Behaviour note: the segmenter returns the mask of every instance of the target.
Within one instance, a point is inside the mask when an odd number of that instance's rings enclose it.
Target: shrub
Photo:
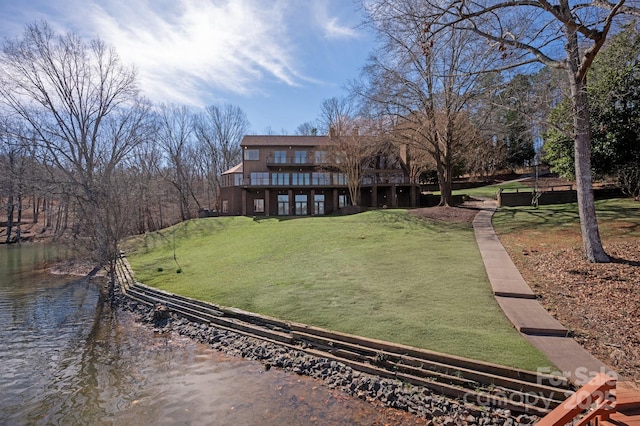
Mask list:
[[[624,193],[638,201],[640,201],[640,165],[636,163],[629,163],[619,168],[618,173],[618,183]]]

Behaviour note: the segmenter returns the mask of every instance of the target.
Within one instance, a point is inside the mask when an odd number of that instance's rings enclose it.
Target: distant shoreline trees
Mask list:
[[[83,256],[106,268],[112,277],[120,251],[119,244],[125,236],[158,229],[194,216],[203,204],[215,209],[218,182],[216,178],[224,169],[240,161],[239,141],[248,129],[248,122],[241,109],[228,105],[211,105],[199,116],[186,107],[155,107],[140,94],[135,69],[122,63],[115,50],[98,39],[88,41],[73,33],[58,34],[45,22],[27,25],[21,39],[5,40],[0,53],[0,180],[0,200],[7,217],[5,242],[20,242],[25,209],[30,207],[30,221],[38,221],[44,213],[43,227],[53,236],[72,242]]]

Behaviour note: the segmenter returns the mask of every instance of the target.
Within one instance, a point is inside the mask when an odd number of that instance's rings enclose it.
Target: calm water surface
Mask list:
[[[147,327],[133,321],[131,314],[99,308],[100,281],[48,274],[47,268],[57,260],[54,251],[38,245],[26,245],[21,247],[0,246],[0,425],[37,424],[84,425],[88,424],[141,425],[171,424],[196,425],[276,425],[421,424],[420,420],[402,413],[378,409],[367,403],[327,388],[322,382],[272,369],[265,372],[260,363],[227,356],[185,338],[170,334],[157,334]]]

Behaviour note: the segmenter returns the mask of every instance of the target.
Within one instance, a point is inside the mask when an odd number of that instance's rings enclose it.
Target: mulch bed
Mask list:
[[[478,212],[480,208],[481,202],[465,202],[465,204],[459,207],[447,207],[439,206],[414,209],[409,212],[412,214],[422,218],[434,220],[461,223],[471,223]]]
[[[517,267],[539,298],[543,306],[571,332],[576,341],[600,360],[609,365],[625,378],[640,382],[640,240],[628,239],[604,242],[605,249],[612,259],[610,264],[591,264],[583,258],[581,246],[568,243],[562,249],[556,244],[545,246],[540,242],[540,236],[515,235],[501,236],[502,241]],[[477,213],[479,205],[473,202],[460,207],[436,207],[411,210],[414,215],[432,220],[459,222],[471,222]]]
[[[528,251],[519,256],[508,249],[517,266],[546,309],[566,327],[571,331],[574,338],[593,355],[613,368],[624,377],[640,382],[640,240],[630,240],[605,243],[605,249],[614,261],[606,264],[591,264],[584,259],[580,247],[546,251]]]

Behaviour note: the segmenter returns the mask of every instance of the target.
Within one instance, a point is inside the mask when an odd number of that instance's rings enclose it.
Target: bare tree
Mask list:
[[[466,109],[469,101],[473,98],[479,77],[471,69],[485,68],[492,58],[481,49],[468,35],[451,31],[436,39],[429,37],[431,25],[422,18],[426,5],[422,0],[381,0],[362,3],[368,15],[368,23],[380,37],[381,43],[362,72],[366,80],[363,84],[353,85],[353,89],[377,109],[381,115],[388,117],[393,124],[394,139],[428,152],[434,160],[441,196],[440,205],[453,206],[452,183],[454,176],[454,165],[461,160],[464,153],[463,147],[466,142],[461,131],[467,116]]]
[[[188,220],[195,216],[194,202],[199,210],[200,204],[194,192],[195,164],[194,157],[196,157],[195,137],[193,129],[193,114],[187,106],[169,105],[162,104],[159,109],[158,116],[158,126],[157,139],[163,149],[166,156],[166,166],[161,169],[163,177],[174,186],[179,199],[181,220]]]
[[[328,149],[326,166],[333,170],[337,170],[344,177],[348,189],[351,202],[353,206],[359,206],[361,202],[360,197],[360,190],[365,170],[368,164],[377,152],[377,147],[379,139],[379,135],[373,132],[371,128],[368,128],[362,120],[354,119],[351,126],[344,123],[343,131],[340,133],[330,131],[330,139],[331,143]],[[351,132],[346,132],[347,127],[351,128]]]
[[[295,134],[301,136],[317,136],[318,134],[318,129],[317,125],[312,122],[307,122],[300,124],[296,129]]]
[[[4,109],[20,120],[39,149],[46,154],[46,158],[64,180],[64,184],[71,189],[78,208],[77,224],[82,242],[94,260],[107,267],[111,275],[111,290],[113,290],[115,263],[119,254],[118,244],[122,237],[120,204],[117,199],[119,165],[146,136],[146,119],[150,108],[139,96],[134,69],[122,65],[115,51],[97,39],[86,42],[74,33],[58,35],[44,22],[27,26],[22,39],[4,42],[0,66],[0,102]]]
[[[196,115],[194,122],[195,135],[198,141],[200,148],[199,164],[207,180],[209,189],[217,206],[220,183],[219,178],[222,173],[238,164],[241,160],[240,142],[249,129],[250,124],[243,110],[236,106],[229,104],[222,105],[209,105],[204,112]]]
[[[435,164],[431,155],[425,150],[413,145],[409,145],[404,143],[400,143],[399,146],[400,157],[407,167],[410,182],[414,184],[419,184],[422,174],[427,171],[435,169]]]
[[[353,118],[357,115],[355,106],[349,98],[343,97],[333,97],[322,101],[320,115],[318,120],[320,127],[320,132],[329,135],[331,130],[335,136],[342,136],[351,133],[354,125]]]
[[[491,1],[472,2],[455,0],[450,2],[427,1],[428,6],[416,17],[428,24],[427,41],[439,39],[452,31],[470,34],[487,41],[488,47],[501,53],[501,62],[495,66],[496,71],[529,65],[536,62],[565,71],[570,90],[573,117],[575,162],[579,212],[585,257],[591,262],[606,262],[610,260],[602,246],[596,217],[592,186],[590,117],[587,99],[587,72],[616,23],[624,23],[625,16],[640,15],[637,1],[618,0],[614,2],[591,0],[580,2],[539,0]]]
[[[364,175],[364,171],[370,161],[377,152],[380,145],[380,126],[378,122],[359,116],[355,114],[356,109],[353,103],[347,98],[331,98],[323,101],[321,108],[321,116],[319,121],[323,127],[327,129],[330,139],[330,144],[328,148],[326,166],[333,170],[337,170],[345,179],[352,205],[360,206],[360,189]]]
[[[22,138],[15,136],[15,133],[9,129],[8,125],[4,124],[0,129],[0,205],[4,199],[4,204],[6,215],[6,234],[5,243],[21,242],[21,227],[24,197],[25,197],[27,172],[26,171],[28,166],[27,149]],[[14,236],[14,225],[16,228]]]

